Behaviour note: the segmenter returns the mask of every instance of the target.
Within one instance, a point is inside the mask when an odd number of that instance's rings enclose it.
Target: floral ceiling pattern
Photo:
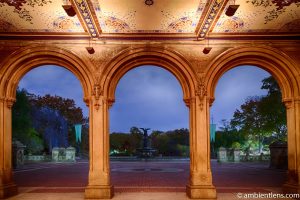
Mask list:
[[[299,32],[300,28],[300,0],[191,0],[153,0],[151,5],[146,5],[144,0],[69,0],[37,0],[0,0],[0,33],[21,32],[37,33],[41,32],[54,33],[87,33],[90,25],[84,23],[88,20],[94,24],[91,30],[97,28],[98,32],[94,35],[97,37],[101,34],[125,33],[129,34],[142,33],[158,33],[178,34],[182,33],[195,34],[199,33],[199,27],[203,27],[209,13],[213,12],[216,20],[207,27],[208,32],[219,33],[233,33],[290,32]],[[74,17],[69,17],[61,6],[72,3],[73,7],[78,1],[85,2],[89,11],[90,18],[86,19],[81,12],[79,8],[76,9],[77,15]],[[224,15],[229,4],[236,4],[240,5],[235,15],[231,17]],[[224,5],[218,8],[218,10],[212,10],[212,4]]]
[[[299,30],[299,23],[297,22],[300,18],[300,0],[236,0],[235,3],[240,5],[235,15],[231,17],[226,16],[224,11],[213,30],[213,32],[270,32],[295,31]],[[292,27],[291,24],[298,25]],[[289,23],[289,29],[287,27]],[[230,1],[227,3],[230,4]],[[233,0],[231,3],[233,4]]]

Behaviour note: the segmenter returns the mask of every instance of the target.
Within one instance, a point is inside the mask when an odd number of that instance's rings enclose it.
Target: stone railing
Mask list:
[[[54,147],[52,150],[52,161],[57,162],[74,162],[76,161],[75,157],[76,149],[74,147],[62,148]]]
[[[240,149],[237,149],[220,147],[218,151],[218,162],[236,162],[255,161],[269,161],[270,159],[270,155],[268,154],[259,154],[261,155],[255,154],[243,154]]]
[[[26,161],[31,161],[35,162],[44,161],[51,161],[51,156],[47,155],[26,155],[25,158]]]

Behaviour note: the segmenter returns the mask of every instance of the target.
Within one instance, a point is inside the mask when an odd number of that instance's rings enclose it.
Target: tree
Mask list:
[[[136,149],[141,147],[142,146],[143,134],[139,128],[135,127],[131,127],[130,130],[130,146],[132,146],[132,153],[135,153]]]
[[[75,101],[73,99],[63,98],[59,96],[52,96],[49,94],[44,95],[46,96],[33,96],[30,101],[34,105],[40,108],[43,107],[47,107],[60,112],[60,114],[64,116],[68,122],[68,123],[73,125],[79,123],[83,123],[84,121],[82,109],[80,107],[76,107]]]
[[[216,131],[215,141],[213,144],[215,149],[217,149],[221,147],[230,148],[231,148],[237,143],[243,145],[246,143],[247,137],[246,139],[246,134],[242,132],[237,130],[236,127],[232,126],[229,121],[228,121],[224,119],[221,121],[222,125],[222,126],[219,131]]]
[[[151,135],[152,147],[158,150],[158,153],[167,156],[188,156],[189,154],[189,130],[187,129],[175,129],[177,130],[166,131],[168,132],[157,131],[153,131]]]
[[[29,101],[27,95],[27,91],[23,89],[21,90],[18,89],[16,93],[16,101],[12,109],[12,123],[13,135],[14,137],[22,142],[26,140],[27,135],[27,131],[31,128],[32,128],[32,125],[30,117],[30,106]]]
[[[287,133],[287,129],[286,110],[284,105],[282,102],[282,96],[279,85],[277,83],[275,79],[271,76],[263,80],[263,84],[261,88],[264,89],[268,90],[268,94],[266,96],[262,97],[261,104],[262,110],[261,108],[261,113],[263,120],[264,118],[265,124],[264,129],[267,131],[271,132],[274,137],[278,140],[286,140]]]
[[[72,147],[73,146],[77,146],[76,142],[74,126],[76,124],[81,124],[87,121],[86,120],[83,116],[83,113],[81,108],[80,107],[76,107],[75,101],[73,99],[69,99],[63,98],[59,96],[52,96],[48,94],[44,96],[38,96],[32,95],[31,100],[30,98],[31,105],[40,109],[43,108],[48,108],[57,111],[64,117],[67,122],[68,140]]]
[[[116,150],[119,152],[118,155],[128,155],[135,154],[137,148],[141,148],[141,144],[143,137],[143,135],[139,128],[135,127],[131,127],[130,132],[131,133],[115,133],[115,132],[110,134],[110,147],[112,151]]]
[[[44,141],[45,145],[46,143],[46,148],[49,153],[51,153],[53,147],[66,147],[69,145],[68,140],[68,125],[66,120],[59,112],[59,111],[51,109],[47,107],[42,107],[38,108],[34,106],[32,108],[31,115],[33,123],[34,128],[40,133],[42,133]]]
[[[31,107],[29,102],[28,93],[25,89],[19,90],[19,88],[16,92],[16,102],[13,107],[12,110],[12,137],[17,140],[18,140],[26,146],[26,151],[31,153],[36,154],[40,153],[44,148],[44,144],[43,142],[42,135],[36,131],[33,127],[31,116],[30,111],[31,113]]]
[[[234,112],[234,116],[230,123],[232,127],[236,128],[238,131],[242,132],[247,136],[249,140],[254,140],[258,141],[260,153],[262,149],[262,144],[267,137],[274,137],[277,139],[284,139],[286,136],[286,119],[285,108],[281,101],[281,94],[280,89],[278,85],[273,77],[268,77],[261,82],[263,82],[262,89],[268,90],[268,94],[266,96],[254,97],[249,97],[243,105],[239,109]]]
[[[246,100],[246,102],[241,106],[240,110],[236,110],[234,113],[233,119],[231,121],[231,125],[235,127],[240,131],[247,135],[249,139],[253,139],[258,141],[259,145],[259,152],[261,152],[262,148],[262,144],[264,137],[269,136],[270,134],[271,133],[264,129],[266,123],[262,115],[261,114],[262,110],[261,99],[260,97],[251,97]]]

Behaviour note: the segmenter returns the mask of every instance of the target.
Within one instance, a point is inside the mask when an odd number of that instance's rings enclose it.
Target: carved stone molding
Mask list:
[[[300,97],[295,97],[294,100],[295,103],[300,103]]]
[[[6,104],[9,109],[13,108],[12,107],[16,101],[16,99],[14,98],[7,98],[6,100]]]
[[[93,90],[93,95],[95,99],[94,105],[97,111],[98,109],[99,111],[99,108],[101,105],[99,100],[101,95],[102,97],[103,95],[103,91],[100,86],[99,84],[95,84]]]
[[[190,108],[191,99],[189,98],[185,98],[187,99],[183,99],[183,100],[188,108],[189,106]]]
[[[90,99],[85,97],[84,96],[83,100],[85,103],[87,107],[89,107]]]
[[[200,100],[200,105],[199,103],[200,109],[201,110],[203,110],[204,102],[204,100],[207,95],[207,89],[204,82],[204,78],[203,77],[199,79],[196,92],[196,96],[198,96]]]
[[[5,103],[8,108],[11,109],[13,105],[16,101],[16,99],[14,98],[0,97],[0,101]]]
[[[103,94],[103,90],[101,88],[99,84],[95,84],[94,87],[93,96],[95,96],[95,99],[98,100],[99,100],[100,96],[104,95]]]
[[[108,97],[107,102],[109,109],[113,104],[115,101],[115,99],[109,98]]]
[[[288,98],[290,99],[283,99],[283,102],[286,108],[286,109],[290,109],[293,105],[294,99]]]
[[[216,98],[212,97],[207,98],[209,99],[209,106],[211,107],[213,103],[215,100],[215,99]]]
[[[200,172],[192,172],[193,174],[194,179],[198,181],[200,181],[200,183],[204,185],[207,184],[211,184],[211,179],[208,175],[208,173]]]

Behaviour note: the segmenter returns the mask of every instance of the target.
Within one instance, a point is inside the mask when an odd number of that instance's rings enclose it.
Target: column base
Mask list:
[[[188,197],[192,199],[196,199],[215,200],[217,199],[217,195],[215,187],[211,185],[212,186],[199,186],[187,185],[186,188],[186,193]]]
[[[114,189],[112,185],[104,186],[97,186],[91,185],[93,186],[87,186],[85,189],[85,198],[86,200],[107,199],[111,199],[114,195]]]
[[[0,185],[0,199],[2,199],[12,196],[17,195],[18,191],[17,186],[13,183],[9,184]]]
[[[288,194],[300,194],[300,187],[299,185],[295,183],[296,184],[290,183],[285,183],[282,187],[283,193]]]

